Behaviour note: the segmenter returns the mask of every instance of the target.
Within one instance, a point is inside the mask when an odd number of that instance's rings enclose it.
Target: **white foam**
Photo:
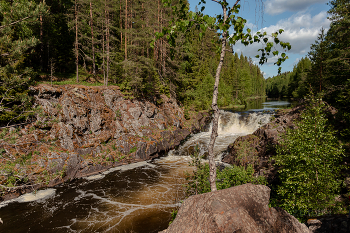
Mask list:
[[[119,166],[114,168],[112,168],[102,173],[102,174],[106,174],[105,175],[115,171],[124,171],[134,169],[139,167],[146,166],[155,167],[155,165],[151,164],[146,161],[142,161],[142,162],[133,163],[126,165]]]
[[[226,151],[229,144],[233,143],[238,137],[253,133],[257,129],[261,126],[268,123],[270,119],[271,114],[251,113],[244,116],[239,115],[241,114],[224,111],[220,111],[220,116],[218,124],[218,136],[215,143],[214,150],[214,155],[217,162],[221,161],[222,153]],[[189,139],[182,145],[180,146],[178,150],[169,151],[169,155],[180,156],[184,156],[189,155],[194,153],[196,145],[197,147],[198,145],[199,155],[203,155],[207,153],[208,149],[208,145],[210,140],[211,134],[211,129],[212,125],[211,124],[208,132],[203,132],[196,134]]]
[[[98,180],[103,178],[108,174],[117,171],[124,171],[133,169],[144,166],[148,166],[152,168],[156,167],[155,166],[154,164],[151,164],[146,161],[141,161],[143,162],[131,163],[133,164],[124,165],[108,169],[108,170],[103,172],[100,174],[90,176],[86,177],[83,178],[91,181],[92,180]]]
[[[48,198],[54,195],[56,191],[56,189],[45,189],[47,190],[42,190],[35,192],[25,194],[17,198],[17,201],[21,203],[30,202],[39,200]]]
[[[85,178],[85,179],[90,180],[97,180],[101,179],[105,177],[105,175],[101,174],[96,174],[98,175],[94,175],[86,177]]]
[[[4,207],[13,202],[15,202],[15,199],[10,199],[12,200],[5,201],[0,203],[0,208]]]
[[[1,204],[0,202],[0,208],[4,207],[11,203],[16,202],[22,203],[36,201],[48,198],[54,195],[56,191],[56,189],[45,189],[47,190],[42,190],[30,193],[25,194],[17,198],[2,202]]]

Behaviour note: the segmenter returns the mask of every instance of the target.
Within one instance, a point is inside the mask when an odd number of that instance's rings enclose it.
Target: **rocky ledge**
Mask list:
[[[200,131],[210,120],[209,113],[192,114],[189,120],[185,119],[183,110],[174,100],[163,95],[160,102],[156,103],[152,101],[136,99],[121,92],[118,87],[91,87],[75,85],[54,86],[48,85],[41,85],[31,88],[35,101],[35,121],[25,125],[2,128],[0,132],[0,183],[2,190],[0,202],[43,187],[51,187],[72,179],[95,174],[116,166],[159,157],[167,151],[176,147],[189,135],[193,132]]]

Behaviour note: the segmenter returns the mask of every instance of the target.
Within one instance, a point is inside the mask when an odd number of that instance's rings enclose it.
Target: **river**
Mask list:
[[[44,233],[57,232],[140,232],[144,233],[157,232],[166,228],[171,217],[172,210],[177,207],[184,196],[182,186],[185,182],[185,171],[190,172],[194,169],[188,165],[190,159],[189,154],[193,153],[194,148],[197,144],[201,154],[205,155],[206,147],[210,134],[210,130],[194,135],[176,150],[170,151],[167,156],[151,161],[142,162],[114,168],[99,175],[84,178],[50,189],[37,191],[7,202],[0,203],[0,218],[4,221],[0,226],[0,232],[18,233],[29,232]],[[228,145],[234,141],[238,136],[249,134],[253,132],[262,125],[268,123],[273,110],[290,106],[288,101],[271,101],[261,102],[252,108],[240,112],[226,111],[221,111],[219,123],[219,133],[214,150],[218,163]]]

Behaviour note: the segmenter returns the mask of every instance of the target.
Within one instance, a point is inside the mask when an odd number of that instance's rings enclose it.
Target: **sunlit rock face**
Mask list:
[[[18,163],[16,168],[23,177],[30,176],[27,184],[32,186],[22,185],[18,191],[15,187],[0,197],[0,201],[6,200],[42,187],[52,187],[65,181],[98,173],[117,166],[157,158],[175,147],[190,134],[195,131],[200,131],[203,126],[209,123],[210,119],[209,114],[203,113],[193,115],[190,120],[185,120],[182,108],[178,106],[176,101],[163,95],[158,102],[148,99],[137,99],[123,94],[117,86],[106,87],[98,86],[64,85],[60,86],[41,85],[31,88],[35,101],[35,107],[36,121],[26,125],[18,131],[11,129],[8,138],[15,138],[15,144],[11,143],[4,144],[5,156],[0,162],[4,162],[8,159],[19,160],[27,155],[25,163]],[[6,182],[6,176],[0,176],[0,182]]]
[[[270,189],[266,186],[260,185],[246,184],[227,189],[193,196],[185,200],[178,212],[177,216],[173,223],[162,233],[175,233],[188,232],[195,233],[199,232],[204,233],[222,232],[269,233],[277,232],[282,233],[310,233],[309,229],[303,224],[300,223],[297,219],[280,208],[269,208]]]

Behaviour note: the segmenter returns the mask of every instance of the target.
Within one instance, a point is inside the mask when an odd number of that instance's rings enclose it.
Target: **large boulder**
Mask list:
[[[266,186],[260,185],[246,184],[214,192],[193,196],[185,200],[180,209],[174,222],[162,233],[187,233],[189,232],[194,233],[198,232],[205,233],[227,232],[254,233],[310,233],[307,227],[281,208],[269,208],[270,189]]]

